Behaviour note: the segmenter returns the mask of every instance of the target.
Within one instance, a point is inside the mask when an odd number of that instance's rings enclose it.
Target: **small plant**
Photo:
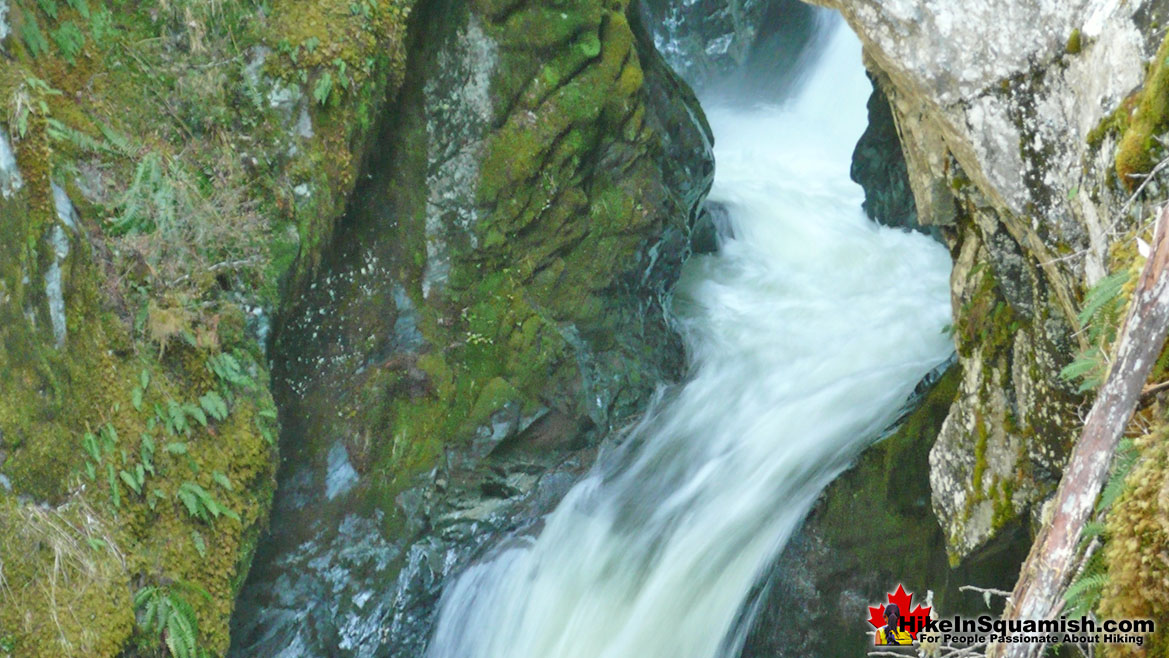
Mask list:
[[[1087,333],[1089,347],[1080,353],[1073,362],[1061,370],[1060,376],[1066,380],[1082,379],[1077,392],[1093,391],[1103,383],[1111,364],[1108,357],[1108,350],[1115,338],[1122,312],[1128,300],[1122,293],[1131,276],[1130,271],[1126,270],[1101,279],[1087,294],[1078,318]]]
[[[209,655],[206,650],[198,646],[198,621],[194,609],[180,590],[198,595],[211,602],[211,597],[207,591],[194,584],[182,583],[170,587],[146,586],[136,592],[133,599],[139,627],[154,641],[160,641],[174,658],[201,658]]]
[[[207,523],[219,518],[221,515],[239,521],[240,517],[237,513],[219,503],[213,496],[199,485],[190,481],[185,481],[176,492],[176,497],[181,501],[191,516]]]
[[[70,64],[76,64],[76,57],[80,52],[85,42],[85,36],[73,21],[63,21],[56,29],[51,32],[51,36],[62,56]]]
[[[61,91],[51,87],[47,82],[31,75],[25,75],[20,85],[14,91],[11,98],[12,110],[9,116],[9,125],[11,132],[16,139],[22,139],[27,135],[30,117],[36,115],[48,118],[51,112],[46,97],[63,95]]]
[[[318,78],[313,89],[313,97],[316,102],[321,105],[325,105],[328,101],[333,89],[333,80],[331,72],[325,70]]]

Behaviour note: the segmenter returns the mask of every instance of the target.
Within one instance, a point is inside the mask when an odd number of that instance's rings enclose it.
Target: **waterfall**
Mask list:
[[[429,658],[702,658],[737,654],[741,639],[734,636],[748,595],[826,485],[894,418],[921,377],[950,356],[953,344],[943,330],[950,318],[948,253],[928,237],[877,226],[861,212],[862,191],[848,177],[851,151],[866,124],[865,102],[870,91],[856,38],[839,23],[821,32],[819,50],[786,101],[778,106],[724,107],[711,98],[705,104],[716,138],[717,173],[711,199],[729,209],[730,230],[717,254],[691,258],[676,291],[673,309],[691,360],[688,382],[662,395],[625,438],[606,448],[591,473],[574,487],[535,536],[516,537],[462,574],[445,592]]]

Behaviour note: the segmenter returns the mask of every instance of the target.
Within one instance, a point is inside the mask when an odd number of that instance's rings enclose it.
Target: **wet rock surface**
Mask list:
[[[794,82],[798,62],[822,25],[814,9],[797,0],[782,0],[771,2],[760,0],[698,0],[694,2],[669,2],[665,0],[645,0],[642,12],[657,48],[668,64],[693,86],[703,97],[752,103],[782,100],[787,87]]]
[[[887,97],[881,88],[881,81],[871,76],[874,88],[867,105],[869,122],[854,151],[850,173],[852,179],[865,189],[864,211],[873,219],[882,225],[912,229],[928,234],[941,242],[940,230],[936,226],[924,227],[918,222],[915,203],[909,181],[907,166],[901,148],[901,139]]]
[[[551,13],[534,6],[434,2],[415,14],[401,102],[384,119],[380,143],[324,263],[299,307],[278,322],[272,351],[284,457],[270,535],[262,544],[233,622],[233,656],[421,656],[444,581],[500,538],[537,524],[592,460],[592,447],[642,410],[655,386],[678,377],[683,354],[663,310],[712,175],[709,131],[691,92],[653,52],[634,12],[582,0]]]

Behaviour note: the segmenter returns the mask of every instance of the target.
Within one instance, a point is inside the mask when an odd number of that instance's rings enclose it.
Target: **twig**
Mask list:
[[[1165,381],[1157,384],[1146,386],[1140,394],[1142,398],[1150,396],[1169,389],[1169,381]]]
[[[206,268],[206,272],[217,272],[221,270],[228,269],[233,270],[260,262],[260,257],[251,257],[232,261],[224,261],[211,265]],[[191,275],[187,273],[167,283],[167,287],[172,287],[189,279]]]
[[[989,605],[990,596],[999,596],[1004,598],[1009,603],[1011,599],[1011,592],[992,588],[984,588],[971,585],[964,585],[959,587],[959,591],[971,591],[982,594],[989,609]]]

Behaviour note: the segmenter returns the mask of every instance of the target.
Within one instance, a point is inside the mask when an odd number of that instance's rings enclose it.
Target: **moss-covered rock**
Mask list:
[[[228,619],[265,522],[275,484],[277,429],[265,358],[268,324],[318,263],[369,147],[374,121],[402,81],[407,3],[142,3],[6,2],[0,43],[0,231],[0,372],[0,483],[38,504],[88,510],[86,524],[98,526],[119,562],[116,579],[95,548],[83,560],[94,587],[77,584],[78,598],[61,597],[0,616],[0,639],[56,656],[115,655],[158,647],[161,635],[134,626],[133,593],[151,585],[207,595],[190,595],[202,648],[219,655],[228,649]],[[21,570],[5,572],[9,587],[31,595],[53,571],[52,554],[32,548],[22,554]],[[6,518],[0,538],[15,550],[32,535],[11,535]],[[59,621],[64,616],[95,621],[82,632]]]
[[[421,7],[412,19],[404,85],[395,106],[383,119],[378,146],[330,252],[300,305],[277,330],[275,374],[289,460],[279,507],[300,521],[277,531],[246,594],[248,609],[238,621],[241,656],[298,641],[327,654],[337,645],[410,647],[424,640],[431,613],[415,602],[432,596],[445,574],[492,531],[501,500],[451,503],[454,489],[517,493],[571,451],[591,444],[642,409],[656,384],[678,377],[682,362],[681,345],[667,324],[663,307],[686,251],[691,222],[710,183],[709,133],[689,89],[664,67],[627,4],[574,0],[556,5],[445,0]],[[499,447],[538,426],[548,459],[512,479],[493,473],[483,460]],[[367,558],[351,561],[340,557],[356,523],[380,529]],[[388,593],[373,603],[357,596],[370,589]],[[319,596],[312,609],[289,599]],[[340,558],[342,568],[320,566]]]

